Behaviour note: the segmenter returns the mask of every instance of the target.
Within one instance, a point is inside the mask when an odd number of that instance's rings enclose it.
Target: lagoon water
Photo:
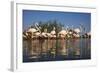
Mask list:
[[[91,59],[91,39],[89,38],[80,38],[78,39],[35,39],[27,40],[23,40],[23,61],[24,63],[29,62],[35,62],[50,61],[60,61],[67,60],[65,61],[70,60],[84,60]]]

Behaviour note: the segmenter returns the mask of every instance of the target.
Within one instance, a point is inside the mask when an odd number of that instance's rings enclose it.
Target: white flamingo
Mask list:
[[[38,23],[35,23],[35,28],[37,29],[37,33],[36,31],[35,36],[37,36],[37,37],[41,35],[41,26],[40,28]]]
[[[65,38],[68,32],[68,26],[66,26],[66,30],[64,27],[58,34],[61,38]]]
[[[47,37],[47,29],[45,27],[44,32],[43,31],[41,35],[44,37]]]
[[[27,32],[29,32],[34,33],[38,31],[34,28],[29,28]]]
[[[26,31],[24,34],[23,32],[23,38],[27,38],[28,34]]]
[[[87,35],[89,37],[91,37],[91,32],[88,32]]]
[[[36,32],[38,31],[34,28],[30,27],[27,32],[29,37],[30,35],[32,39],[34,36],[35,38],[35,32]]]
[[[35,23],[35,28],[30,27],[27,31],[27,33],[31,33],[31,37],[33,38],[33,37],[38,37],[41,34],[40,27],[38,27],[39,26],[38,23]],[[35,29],[36,28],[36,29]],[[27,36],[28,36],[28,35]]]
[[[90,36],[91,36],[91,32],[88,32],[87,35]]]
[[[82,31],[78,28],[74,29],[74,31],[75,33],[73,35],[78,38],[79,37],[80,37],[79,33]]]
[[[35,27],[40,33],[41,31],[40,32],[41,26],[40,28],[38,23],[35,23]]]
[[[67,31],[65,30],[61,30],[58,34],[61,38],[65,38],[67,34]]]
[[[51,37],[55,38],[56,36],[56,35],[55,26],[51,32],[50,31]]]
[[[79,28],[77,28],[73,30],[77,33],[80,33],[81,32]]]

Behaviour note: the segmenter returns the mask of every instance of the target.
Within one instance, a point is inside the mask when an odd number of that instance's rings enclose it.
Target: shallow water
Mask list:
[[[86,39],[81,38],[79,39],[37,39],[27,40],[23,40],[23,62],[34,62],[49,61],[55,61],[70,60],[80,60],[87,59],[91,59],[91,42],[90,38],[84,38]]]

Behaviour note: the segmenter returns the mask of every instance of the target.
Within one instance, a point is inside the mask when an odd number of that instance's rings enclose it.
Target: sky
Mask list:
[[[59,22],[65,26],[67,26],[71,28],[73,25],[73,28],[77,28],[81,26],[79,25],[82,24],[85,28],[86,32],[90,32],[91,28],[91,14],[89,13],[84,13],[80,12],[82,13],[76,12],[65,12],[51,11],[46,11],[32,10],[23,10],[23,30],[26,29],[31,25],[36,22],[42,21],[43,22],[52,21],[57,20],[55,21]]]

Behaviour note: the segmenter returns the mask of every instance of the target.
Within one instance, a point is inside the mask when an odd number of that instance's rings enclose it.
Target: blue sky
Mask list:
[[[60,12],[56,11],[58,12],[54,11],[44,11],[30,10],[23,10],[23,29],[25,29],[29,27],[31,24],[32,26],[32,22],[33,23],[41,21],[44,22],[57,20],[57,22],[59,22],[63,24],[65,26],[73,27],[72,26],[74,27],[72,28],[76,28],[80,26],[81,23],[85,28],[88,33],[91,29],[91,14],[89,13],[85,13],[71,12]]]

